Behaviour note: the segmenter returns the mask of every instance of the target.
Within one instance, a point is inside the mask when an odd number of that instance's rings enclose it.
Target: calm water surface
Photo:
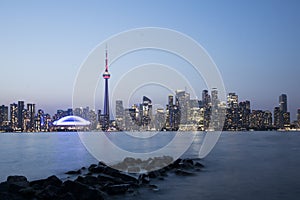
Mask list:
[[[229,132],[224,132],[213,151],[202,161],[206,168],[196,176],[190,177],[183,177],[169,176],[167,180],[156,183],[160,186],[160,191],[155,193],[149,192],[143,199],[168,199],[172,198],[179,199],[279,199],[300,199],[300,132],[239,132],[235,133]],[[18,174],[27,176],[31,180],[48,177],[53,174],[63,177],[65,171],[82,168],[98,161],[90,155],[82,144],[76,133],[0,133],[0,181],[4,181],[8,175],[13,175]],[[193,146],[186,154],[187,157],[191,157],[196,156],[199,146],[197,141]],[[158,140],[158,147],[160,144]]]

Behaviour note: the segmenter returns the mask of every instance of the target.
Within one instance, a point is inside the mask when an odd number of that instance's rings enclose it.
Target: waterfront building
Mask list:
[[[24,101],[18,101],[17,112],[18,124],[17,128],[19,129],[17,130],[23,131],[24,125],[23,127],[24,123]]]
[[[123,130],[124,128],[124,112],[123,101],[121,100],[116,100],[116,115],[115,117],[116,125],[119,130]]]
[[[283,113],[287,112],[287,95],[285,94],[281,94],[279,97],[279,107],[281,112]]]
[[[15,131],[18,129],[18,105],[16,103],[12,103],[11,105],[10,103],[10,125],[12,130]]]
[[[27,113],[26,118],[28,122],[26,126],[27,131],[34,131],[34,127],[35,111],[35,104],[29,103],[27,105]]]
[[[298,109],[297,112],[297,127],[300,128],[300,109]]]
[[[187,124],[190,122],[188,121],[190,110],[190,104],[189,106],[190,100],[190,94],[185,91],[181,90],[177,90],[176,92],[175,90],[176,96],[175,95],[176,100],[176,104],[178,107],[180,111],[180,124]]]
[[[247,129],[248,131],[250,124],[250,116],[251,112],[250,101],[244,101],[239,103],[239,124],[240,124],[242,129]]]
[[[240,120],[239,115],[239,110],[238,97],[239,96],[234,93],[229,93],[227,97],[227,110],[225,124],[225,129],[228,130],[237,130],[241,128]]]
[[[8,126],[9,121],[8,118],[8,106],[3,105],[1,106],[0,107],[0,130],[1,128],[2,127]]]
[[[143,96],[143,102],[144,103],[140,104],[140,112],[139,117],[140,115],[140,121],[142,128],[146,130],[150,130],[152,127],[151,128],[152,114],[152,100],[145,96]]]

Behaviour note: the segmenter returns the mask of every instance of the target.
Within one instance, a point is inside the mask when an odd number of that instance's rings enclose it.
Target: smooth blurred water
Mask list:
[[[234,200],[296,200],[300,199],[300,132],[224,132],[214,149],[206,158],[201,161],[206,167],[203,171],[199,172],[196,176],[188,177],[169,176],[167,183],[163,182],[157,182],[161,192],[155,193],[149,193],[142,198],[145,199],[188,199],[225,200],[229,199]]]
[[[84,166],[86,167],[98,161],[89,153],[81,142],[76,132],[54,132],[50,133],[0,133],[0,181],[5,181],[8,175],[24,175],[31,180],[43,178],[54,174],[64,178],[64,172],[71,170],[79,169]],[[161,148],[169,142],[177,132],[163,132],[158,134],[154,142],[153,138],[139,140],[130,138],[126,134],[118,132],[113,132],[108,134],[109,140],[111,140],[121,147],[130,151],[139,152],[143,152],[150,151]],[[195,144],[187,151],[186,156],[191,157],[197,156],[200,146],[201,139],[203,135],[202,133],[198,133],[195,137]],[[107,154],[110,156],[110,152],[104,152]],[[179,133],[182,134],[192,134],[190,133]],[[102,150],[105,151],[105,146]]]
[[[172,198],[179,199],[293,199],[300,199],[300,132],[224,132],[221,136],[217,144],[211,153],[201,161],[207,167],[196,176],[190,177],[183,177],[169,176],[166,180],[159,183],[160,191],[155,193],[150,193],[145,196],[142,195],[144,199],[168,199]],[[55,174],[62,177],[65,171],[77,169],[98,162],[87,151],[81,143],[77,133],[0,133],[0,181],[4,181],[8,175],[20,174],[27,176],[31,180],[42,178]],[[201,143],[201,134],[196,137],[196,141],[184,156],[188,157],[196,157]],[[110,137],[120,142],[124,145],[135,147],[116,133],[113,133]],[[172,133],[168,133],[162,137],[172,137]],[[157,141],[157,146],[161,145],[161,141]]]

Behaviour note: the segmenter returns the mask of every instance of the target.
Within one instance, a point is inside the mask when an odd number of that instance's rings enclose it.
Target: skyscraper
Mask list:
[[[24,108],[24,101],[18,101],[18,108],[17,106],[18,110],[17,116],[18,120],[18,129],[22,131],[23,130],[24,118],[24,112],[23,114]]]
[[[284,117],[282,115],[279,107],[275,107],[274,110],[274,127],[277,128],[282,128],[283,126],[282,122],[283,122],[282,118]]]
[[[150,126],[150,123],[152,119],[152,103],[151,99],[147,98],[149,97],[143,96],[143,102],[141,108],[141,125],[145,128],[149,129],[152,128],[148,126]]]
[[[108,130],[110,121],[109,106],[109,98],[108,85],[108,81],[110,77],[110,75],[108,71],[108,55],[107,50],[106,48],[105,57],[105,72],[103,73],[103,77],[105,81],[105,85],[104,100],[104,108],[103,119],[102,130]]]
[[[208,90],[203,90],[202,93],[202,105],[203,107],[207,107],[211,100],[209,93],[208,95]]]
[[[300,128],[300,109],[298,109],[297,112],[297,116],[298,128]]]
[[[116,100],[116,115],[115,119],[117,124],[117,127],[121,130],[125,129],[124,128],[124,112],[123,101],[121,100]]]
[[[29,118],[29,126],[27,128],[31,130],[35,129],[34,128],[34,124],[35,112],[35,104],[32,104],[28,103],[27,106],[27,110]]]
[[[237,95],[234,93],[229,93],[227,97],[227,102],[228,108],[238,108],[238,95]]]
[[[284,113],[287,112],[287,95],[285,94],[281,94],[279,97],[279,105],[280,111]]]
[[[218,95],[218,91],[217,88],[212,88],[211,95],[212,106],[214,107],[218,107],[217,106],[219,103]]]
[[[8,107],[4,105],[0,106],[0,127],[3,126],[7,125],[8,121]]]
[[[11,104],[10,105],[10,119],[11,125],[10,125],[12,130],[17,130],[18,124],[18,105],[15,103]]]
[[[289,128],[290,124],[290,114],[287,110],[287,95],[285,94],[281,94],[279,97],[279,102],[280,118],[279,116],[280,122],[280,127],[278,128]]]
[[[229,93],[227,97],[227,111],[225,124],[225,128],[228,130],[236,130],[240,128],[241,128],[241,126],[239,112],[238,95],[237,95],[234,93]]]
[[[244,101],[239,103],[239,111],[241,126],[242,128],[249,129],[250,122],[250,118],[249,118],[251,113],[250,102],[251,101]]]
[[[175,103],[179,105],[180,115],[180,123],[183,124],[187,124],[189,119],[190,107],[189,102],[190,104],[190,94],[185,91],[181,90],[177,90],[176,93],[176,99],[177,103]]]

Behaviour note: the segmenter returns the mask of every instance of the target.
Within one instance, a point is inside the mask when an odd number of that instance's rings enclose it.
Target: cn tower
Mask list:
[[[106,131],[107,130],[108,130],[110,122],[110,118],[109,113],[110,115],[109,108],[109,98],[108,85],[108,81],[110,77],[110,73],[108,71],[108,56],[107,49],[106,47],[105,56],[105,72],[103,73],[103,77],[105,81],[105,85],[104,100],[104,105],[103,122],[102,129]]]

